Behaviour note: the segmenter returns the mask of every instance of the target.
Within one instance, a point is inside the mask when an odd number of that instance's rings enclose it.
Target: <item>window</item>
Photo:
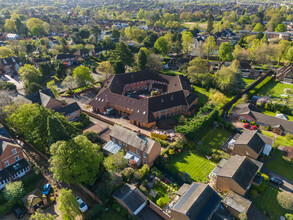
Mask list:
[[[143,163],[146,164],[146,160],[144,160]]]
[[[145,158],[147,157],[145,151],[143,154],[144,159]]]
[[[6,166],[10,165],[9,164],[9,162],[7,161],[5,161]]]
[[[119,139],[119,144],[117,145],[122,146],[122,143]]]
[[[136,149],[136,154],[139,155],[139,151],[140,150]]]
[[[16,149],[13,149],[12,152],[14,154],[18,153],[17,152]]]
[[[14,157],[17,162],[19,160],[19,156],[16,156]]]
[[[114,137],[113,136],[112,140],[114,143],[116,141]]]

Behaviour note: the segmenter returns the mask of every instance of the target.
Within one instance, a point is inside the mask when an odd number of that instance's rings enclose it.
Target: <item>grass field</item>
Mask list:
[[[272,137],[273,139],[274,135],[273,133],[268,131],[263,130],[260,132],[264,135],[269,136],[267,137]]]
[[[207,22],[187,22],[183,23],[183,26],[187,27],[185,28],[190,28],[196,26],[197,26],[201,29],[205,30],[207,27]]]
[[[194,85],[193,88],[194,88],[194,92],[198,97],[198,103],[199,107],[202,107],[208,100],[210,95],[209,91],[208,91],[205,89]]]
[[[168,169],[175,173],[189,173],[191,178],[196,181],[205,181],[208,179],[207,177],[212,170],[214,169],[215,165],[210,162],[209,160],[195,152],[189,151],[185,151],[187,152],[182,152],[182,153],[173,157],[168,163]]]
[[[276,219],[274,220],[280,219],[280,216],[285,216],[283,215],[289,212],[289,211],[284,210],[278,203],[276,198],[278,193],[280,192],[277,188],[269,186],[268,186],[262,194],[257,196],[256,198],[251,198],[252,201],[255,206],[262,211],[266,211],[265,212],[270,214],[271,218],[272,219]]]
[[[281,97],[281,94],[283,94],[285,88],[291,88],[293,92],[293,85],[281,83],[279,82],[271,81],[271,82],[265,85],[258,94],[259,95],[272,95],[274,97]]]
[[[218,149],[224,141],[226,141],[228,138],[232,133],[230,130],[225,130],[227,129],[222,130],[222,128],[218,128],[214,129],[210,129],[206,132],[202,132],[202,136],[199,137],[200,140],[205,148],[209,149],[213,148]]]
[[[275,141],[275,145],[282,146],[292,146],[293,148],[293,142],[292,138],[291,140],[283,136],[278,136]]]
[[[246,85],[245,87],[246,87],[255,81],[254,79],[244,78],[242,79],[245,81]]]
[[[262,111],[262,113],[267,115],[275,117],[276,115],[276,113],[268,111]],[[289,119],[289,121],[293,121],[293,116],[291,116],[287,115]]]
[[[270,160],[269,162],[265,163],[265,167],[291,180],[292,182],[293,180],[293,163],[291,162],[289,162],[283,159],[283,155],[281,151],[280,150],[276,150],[273,155],[274,159]]]

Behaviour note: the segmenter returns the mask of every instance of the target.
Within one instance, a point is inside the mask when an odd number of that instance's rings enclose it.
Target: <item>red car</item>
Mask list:
[[[249,129],[250,128],[250,124],[249,123],[245,123],[243,126],[244,128]]]
[[[250,127],[250,130],[257,130],[258,128],[258,127],[254,125]]]

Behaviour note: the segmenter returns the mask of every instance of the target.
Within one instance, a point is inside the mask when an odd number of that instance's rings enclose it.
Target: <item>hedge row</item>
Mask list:
[[[248,97],[250,98],[254,95],[258,93],[259,93],[260,90],[266,85],[272,81],[272,77],[268,76],[270,77],[267,77],[261,82],[252,90],[248,93]]]

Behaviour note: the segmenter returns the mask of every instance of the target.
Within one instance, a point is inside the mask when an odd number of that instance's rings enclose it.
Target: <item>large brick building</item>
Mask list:
[[[175,116],[180,114],[189,115],[194,111],[197,104],[198,98],[192,91],[189,81],[182,75],[172,76],[164,75],[155,73],[149,70],[142,71],[117,75],[111,75],[104,83],[98,94],[89,104],[95,112],[104,113],[107,109],[112,108],[121,115],[128,116],[131,123],[140,126],[149,128],[156,125],[156,121],[162,118]],[[159,93],[155,96],[151,96],[151,91],[156,91]]]

